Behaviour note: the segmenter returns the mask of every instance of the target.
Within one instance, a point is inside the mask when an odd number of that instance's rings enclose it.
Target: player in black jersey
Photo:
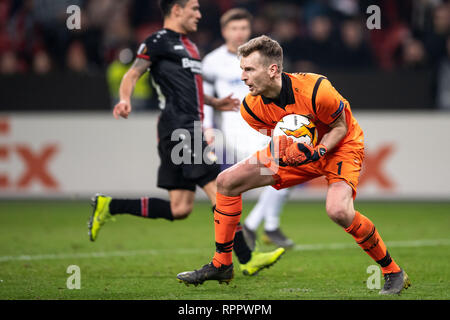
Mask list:
[[[197,185],[203,189],[214,207],[216,198],[216,178],[220,171],[220,167],[211,156],[207,161],[202,161],[207,147],[202,131],[203,107],[204,102],[221,111],[238,110],[241,101],[230,96],[220,99],[204,95],[200,54],[194,43],[186,35],[196,31],[198,22],[201,16],[198,0],[161,0],[160,5],[164,18],[164,27],[146,39],[139,49],[136,60],[128,72],[124,75],[120,88],[120,102],[115,106],[113,114],[116,119],[120,117],[127,118],[132,109],[130,99],[137,80],[150,69],[152,83],[158,95],[161,114],[158,124],[158,151],[161,162],[158,172],[158,187],[168,190],[170,201],[148,197],[137,199],[115,199],[99,194],[94,197],[94,210],[89,223],[90,240],[94,242],[102,225],[116,214],[129,214],[150,218],[163,218],[171,221],[185,218],[192,212],[195,196],[195,190]],[[285,250],[281,248],[269,253],[251,252],[244,240],[242,232],[237,232],[234,243],[234,250],[241,264],[241,269],[245,274],[252,275],[278,260]],[[188,161],[177,162],[173,159],[175,147],[179,147],[180,141],[171,141],[175,130],[183,132],[176,137],[182,140],[181,158]],[[201,136],[201,152],[192,147],[196,136]]]

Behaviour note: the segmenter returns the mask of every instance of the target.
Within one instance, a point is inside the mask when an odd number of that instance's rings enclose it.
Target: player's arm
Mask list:
[[[340,116],[331,124],[330,123],[331,130],[323,136],[321,142],[320,140],[320,144],[324,146],[327,150],[330,150],[334,148],[346,135],[348,131],[348,128],[345,116],[345,112],[342,112]]]
[[[255,107],[252,101],[247,96],[242,101],[240,109],[240,113],[245,122],[252,128],[262,134],[266,136],[272,136],[272,132],[273,126],[272,127],[261,119],[260,116],[255,113]]]
[[[325,134],[318,145],[313,147],[303,143],[298,143],[290,145],[286,150],[282,161],[293,166],[300,165],[316,161],[323,157],[328,151],[336,147],[339,143],[346,135],[348,131],[348,128],[345,116],[345,104],[341,99],[341,97],[327,79],[324,79],[320,85],[317,96],[316,112],[319,120],[325,123],[329,123],[330,131]]]
[[[205,104],[204,109],[204,114],[203,125],[204,135],[207,143],[209,144],[213,144],[215,139],[214,130],[215,132],[214,125],[214,109],[210,106]]]
[[[313,147],[303,143],[294,143],[292,139],[285,136],[280,136],[280,141],[277,141],[279,150],[279,157],[286,165],[297,166],[319,160],[322,157],[330,150],[334,148],[347,134],[348,128],[345,118],[345,113],[343,112],[330,126],[331,130],[323,136],[320,142],[317,146]]]
[[[146,72],[151,65],[151,62],[145,59],[137,58],[133,64],[124,76],[123,76],[119,90],[120,101],[114,108],[113,114],[116,119],[120,117],[127,118],[132,109],[131,104],[131,97],[137,82],[142,75]]]
[[[239,109],[240,104],[240,100],[232,97],[232,94],[231,94],[224,98],[219,99],[205,94],[204,96],[204,100],[205,104],[207,104],[213,107],[214,109],[222,111],[238,111]]]
[[[203,111],[204,112],[203,125],[204,134],[206,141],[209,145],[213,144],[215,139],[214,118],[214,108],[205,103]],[[204,60],[203,67],[203,84],[204,94],[209,96],[213,96],[215,92],[214,86],[215,84],[215,70],[210,64],[210,56],[206,56]]]

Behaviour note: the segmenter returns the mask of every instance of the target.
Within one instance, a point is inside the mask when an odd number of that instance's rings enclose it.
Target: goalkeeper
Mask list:
[[[271,185],[277,190],[300,184],[320,176],[325,176],[328,182],[328,190],[326,198],[326,212],[331,219],[353,237],[359,246],[375,261],[380,265],[386,282],[379,294],[398,294],[410,285],[408,276],[391,257],[384,242],[371,220],[354,209],[354,202],[357,192],[358,179],[364,157],[364,141],[363,132],[353,115],[348,101],[339,94],[325,77],[315,74],[304,73],[290,74],[282,72],[283,54],[281,46],[275,41],[264,35],[254,39],[239,47],[238,54],[241,58],[242,79],[249,88],[250,93],[246,97],[241,106],[241,114],[251,127],[269,135],[278,121],[288,114],[300,114],[308,116],[316,124],[319,134],[319,144],[315,147],[310,147],[304,144],[296,143],[284,136],[273,140],[272,146],[257,152],[250,158],[238,163],[218,176],[215,215],[215,232],[216,250],[212,262],[193,272],[184,272],[177,275],[178,279],[187,283],[201,283],[207,280],[229,281],[232,277],[233,266],[231,252],[235,230],[240,220],[242,208],[242,193],[254,188]]]
[[[231,92],[241,100],[247,95],[248,89],[240,79],[240,73],[239,60],[237,56],[237,48],[249,40],[251,33],[251,15],[247,10],[240,8],[233,8],[223,14],[220,21],[223,36],[225,40],[224,44],[204,57],[203,64],[204,91],[211,96],[225,97]],[[264,221],[264,239],[280,247],[288,248],[293,246],[294,242],[284,235],[280,227],[280,216],[283,205],[288,196],[289,189],[277,190],[267,185],[262,191],[254,208],[249,213],[242,227],[245,237],[250,248],[255,248],[257,230],[261,222]],[[224,133],[227,164],[233,164],[247,157],[268,144],[270,138],[254,130],[246,123],[238,111],[220,112],[220,127]],[[214,135],[210,129],[214,127],[214,114],[218,115],[211,106],[205,105],[205,117],[204,121],[205,135],[207,139],[214,140]]]

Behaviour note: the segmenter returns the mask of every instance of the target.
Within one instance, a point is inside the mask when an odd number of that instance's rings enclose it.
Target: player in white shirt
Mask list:
[[[242,100],[248,94],[248,88],[241,79],[240,63],[237,54],[237,48],[248,40],[251,35],[251,14],[244,9],[235,8],[228,11],[221,18],[222,35],[226,43],[205,56],[203,63],[204,93],[210,95],[219,97],[227,97],[231,91],[238,98]],[[282,247],[290,247],[294,245],[293,241],[287,238],[279,229],[281,209],[288,195],[289,189],[277,190],[268,185],[263,190],[256,205],[245,220],[243,230],[251,250],[255,247],[256,231],[262,221],[265,220],[264,231],[266,240]],[[258,150],[262,149],[270,142],[270,138],[252,129],[242,118],[239,111],[232,111],[228,112],[221,112],[220,125],[224,139],[226,152],[224,159],[225,163],[231,165],[251,155]],[[204,120],[203,124],[206,137],[209,143],[214,143],[214,108],[205,105],[204,112]],[[216,153],[220,151],[219,141],[216,142]]]

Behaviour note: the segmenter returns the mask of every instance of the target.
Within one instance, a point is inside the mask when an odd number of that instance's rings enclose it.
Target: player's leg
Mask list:
[[[233,249],[238,259],[240,269],[244,275],[252,276],[258,274],[262,269],[267,268],[274,264],[281,256],[284,252],[284,250],[278,249],[267,252],[258,252],[249,247],[245,239],[243,229],[240,223],[238,223],[233,241]],[[213,214],[215,214],[216,192],[217,192],[215,180],[214,183],[207,184],[203,189],[208,196],[214,194],[214,197],[209,197],[213,205]]]
[[[215,206],[216,201],[216,197],[217,189],[216,181],[214,178],[214,180],[209,182],[205,185],[202,188],[213,206]]]
[[[234,164],[245,159],[259,149],[264,148],[264,146],[256,147],[261,144],[261,135],[246,125],[243,119],[239,116],[231,120],[224,116],[222,126],[224,129],[226,140],[226,165]],[[237,245],[236,238],[240,235],[244,235],[245,242],[251,251],[255,249],[254,240],[250,241],[246,226],[239,223],[237,227],[234,245],[235,247]],[[263,218],[263,212],[258,212],[258,214],[253,214],[253,219],[258,221],[253,223],[259,225]],[[245,264],[247,262],[239,260],[241,264]],[[246,137],[246,139],[242,139],[242,137]],[[223,169],[228,168],[223,166]],[[254,138],[258,136],[258,139]]]
[[[268,185],[272,185],[277,189],[281,189],[296,185],[320,176],[320,172],[312,166],[308,165],[304,166],[300,169],[292,167],[278,167],[271,155],[269,145],[266,149],[259,151],[253,156],[238,163],[220,174],[217,180],[217,187],[216,208],[214,217],[215,227],[216,251],[212,262],[197,270],[180,273],[176,276],[180,281],[189,284],[200,284],[207,280],[231,281],[233,269],[231,249],[236,227],[240,219],[242,207],[242,201],[241,194],[246,191],[251,189]],[[284,252],[285,248],[277,248],[278,256],[274,256],[272,264],[276,262]]]
[[[329,217],[336,223],[346,229],[352,222],[354,218],[355,213],[353,205],[353,189],[344,181],[341,181],[330,184],[328,188],[326,202],[326,211]]]
[[[144,197],[132,199],[120,198],[116,198],[100,195],[95,196],[93,204],[94,208],[93,213],[88,224],[88,228],[91,241],[95,241],[98,235],[100,229],[112,216],[123,214],[129,214],[144,218],[173,220],[186,218],[192,210],[196,184],[184,176],[185,166],[175,165],[172,160],[170,151],[173,147],[173,141],[161,139],[158,145],[159,156],[161,160],[158,170],[158,179],[157,184],[159,188],[168,190],[170,200],[151,197]]]
[[[163,199],[151,197],[144,197],[132,199],[118,198],[114,198],[98,194],[93,198],[93,213],[90,219],[88,228],[91,241],[95,241],[98,235],[99,230],[105,223],[116,215],[123,214],[128,214],[143,218],[158,219],[165,219],[171,221],[178,219],[183,219],[187,217],[192,210],[195,193],[189,190],[171,190],[169,193],[170,201]]]
[[[353,236],[358,245],[375,261],[380,265],[386,280],[384,288],[379,292],[382,294],[400,293],[403,288],[407,288],[410,284],[409,280],[406,274],[395,262],[391,257],[380,235],[371,220],[366,217],[359,212],[354,210],[353,204],[357,189],[359,175],[364,157],[364,149],[351,149],[340,150],[328,158],[323,170],[329,183],[326,205],[327,212],[331,219],[344,228],[346,232]]]
[[[232,164],[244,160],[260,149],[266,147],[269,141],[267,137],[262,139],[260,134],[253,131],[253,129],[245,127],[245,123],[239,125],[239,120],[244,121],[239,118],[232,122],[236,126],[232,129],[227,125],[226,136],[227,143],[226,146],[226,163]],[[245,275],[255,275],[261,270],[275,263],[280,257],[284,250],[278,249],[267,252],[263,252],[255,251],[247,245],[244,235],[244,230],[240,222],[239,222],[236,228],[235,235],[233,241],[233,250],[238,258],[240,271]],[[210,199],[215,206],[217,189],[215,189],[209,194],[214,193],[214,200]],[[242,145],[242,136],[249,137],[253,137],[245,141],[244,145]],[[222,170],[226,169],[222,165]],[[245,132],[242,131],[244,126]],[[208,194],[208,190],[204,191]]]
[[[248,190],[259,187],[275,183],[274,178],[270,175],[261,175],[261,170],[266,168],[253,157],[242,161],[221,173],[217,179],[217,185],[216,206],[214,215],[216,240],[216,253],[214,257],[213,262],[216,267],[223,265],[230,265],[232,261],[231,250],[232,244],[237,226],[240,221],[242,210],[242,193]]]
[[[140,198],[129,199],[123,198],[111,198],[109,205],[109,210],[111,215],[128,214],[133,215],[138,217],[156,219],[160,218],[169,220],[171,221],[178,218],[173,215],[171,201],[163,199],[150,197],[142,197]],[[184,190],[182,190],[188,192],[190,191]]]
[[[96,194],[94,208],[94,217],[98,213],[97,217],[107,217],[122,214],[128,214],[140,217],[155,219],[161,218],[166,220],[183,219],[187,217],[192,210],[195,193],[195,183],[183,178],[182,174],[182,169],[162,160],[158,172],[158,187],[168,190],[170,201],[163,199],[151,197],[144,197],[131,199],[121,198],[114,198]]]
[[[169,193],[170,203],[170,207],[173,219],[178,220],[187,218],[192,211],[194,204],[195,196],[195,192],[191,190],[186,190],[179,189],[175,190],[170,190]]]
[[[268,185],[273,185],[276,189],[281,189],[305,182],[320,175],[316,169],[310,166],[305,166],[301,170],[291,167],[277,167],[271,155],[269,146],[265,149],[258,152],[253,156],[238,163],[220,174],[217,180],[217,188],[216,207],[214,216],[215,226],[216,251],[212,262],[204,266],[198,270],[183,272],[177,275],[178,280],[187,284],[200,284],[207,280],[231,281],[233,269],[231,250],[236,227],[239,222],[242,209],[242,199],[241,194],[246,191],[251,189]],[[285,250],[284,248],[277,248],[278,256],[274,256],[272,264],[278,260]]]
[[[245,241],[243,233],[242,228],[239,223],[236,229],[235,235],[233,243],[233,249],[238,259],[241,264],[246,264],[251,258],[252,252],[251,250]],[[213,215],[215,211],[216,199],[217,188],[216,181],[214,180],[203,187],[203,189],[207,195],[213,205],[212,209]]]
[[[271,189],[271,195],[268,199],[272,199],[271,204],[268,209],[265,215],[264,234],[264,241],[286,248],[290,248],[294,246],[294,242],[285,235],[282,231],[280,227],[280,216],[282,212],[283,207],[288,197],[289,193],[291,189],[286,188],[277,191],[281,193],[273,198],[273,192]]]
[[[282,211],[282,207],[288,197],[289,189],[285,189],[277,190],[269,186],[264,188],[258,199],[258,201],[247,217],[244,224],[244,229],[246,236],[246,238],[252,248],[255,246],[256,235],[256,231],[263,219],[265,222],[264,228],[266,241],[273,243],[281,247],[291,247],[294,243],[283,234],[280,229],[280,215]]]
[[[358,245],[376,262],[380,265],[386,280],[385,288],[379,293],[400,293],[403,288],[409,287],[409,281],[406,274],[395,262],[390,256],[385,244],[371,220],[360,213],[354,210],[353,201],[353,189],[345,181],[341,181],[330,184],[328,189],[326,203],[326,210],[328,215],[332,220],[345,229],[346,232],[353,236]]]
[[[213,213],[215,208],[217,188],[216,179],[220,172],[220,165],[215,162],[209,163],[215,157],[209,157],[207,162],[203,162],[198,164],[184,165],[182,169],[183,176],[188,177],[204,190],[204,191],[210,200],[212,205]],[[247,245],[240,227],[238,224],[233,243],[233,248],[241,264],[245,264],[252,259],[252,253],[250,249]],[[207,152],[210,147],[202,140],[202,155],[206,154],[211,156],[211,152]]]
[[[174,219],[169,201],[162,199],[149,197],[145,197],[133,199],[118,199],[103,195],[98,194],[93,197],[93,211],[88,226],[90,240],[95,241],[98,235],[100,229],[108,220],[112,219],[114,215],[121,214],[129,214],[140,217],[156,219],[161,218],[172,221]]]
[[[176,276],[179,280],[187,284],[200,284],[207,280],[217,280],[220,282],[230,282],[233,276],[232,254],[233,242],[237,226],[240,220],[242,209],[242,193],[253,188],[275,183],[275,179],[269,174],[267,175],[261,174],[261,170],[266,171],[264,165],[259,162],[255,156],[240,162],[218,175],[217,184],[216,206],[214,212],[215,229],[216,251],[212,262],[206,265],[199,270],[180,273]]]

